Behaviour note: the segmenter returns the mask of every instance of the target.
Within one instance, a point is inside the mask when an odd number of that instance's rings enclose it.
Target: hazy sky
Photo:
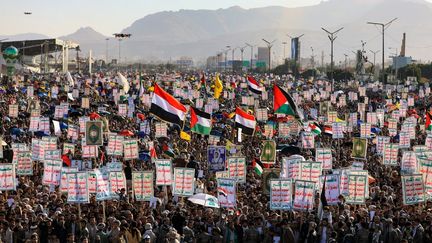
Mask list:
[[[246,8],[262,7],[275,5],[279,6],[294,7],[318,4],[321,0],[5,0],[2,5],[2,12],[0,15],[0,35],[9,35],[23,33],[35,33],[44,34],[52,37],[56,37],[69,34],[75,31],[79,28],[89,26],[101,33],[107,35],[118,32],[132,24],[136,20],[143,17],[148,14],[166,10],[193,9],[212,9],[225,8],[236,5]],[[24,15],[25,11],[33,12],[33,15]]]

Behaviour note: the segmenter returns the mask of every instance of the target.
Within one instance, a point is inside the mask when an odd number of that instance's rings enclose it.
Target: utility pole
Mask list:
[[[375,66],[376,62],[375,64],[376,58],[376,54],[380,52],[380,50],[375,51],[369,50],[372,54],[373,52],[373,70],[375,73]]]
[[[268,70],[270,74],[271,66],[271,49],[273,45],[273,43],[277,40],[274,40],[270,42],[264,39],[262,39],[267,45],[269,54],[268,61]]]
[[[108,44],[109,38],[104,39],[106,40],[106,51],[105,55],[106,53],[105,61],[105,65],[109,64],[108,63],[109,58],[108,55]]]
[[[255,46],[248,43],[244,43],[251,48],[251,53],[250,64],[250,68],[251,72],[253,68],[253,62],[252,64],[253,60],[253,47]]]
[[[323,70],[324,71],[325,70],[324,63],[324,51],[322,51],[321,54],[321,67]]]
[[[346,54],[344,54],[345,58],[344,63],[344,69],[346,73],[347,70],[347,59],[348,55]]]
[[[244,46],[239,48],[241,52],[241,68],[243,72],[243,66],[244,58],[243,53],[244,55],[244,49],[248,46]]]
[[[232,71],[234,71],[234,60],[235,50],[238,48],[233,48],[232,51],[232,63],[231,68],[232,66]]]
[[[282,42],[283,46],[283,59],[286,60],[286,46],[287,42]]]
[[[382,83],[385,84],[385,47],[385,32],[386,28],[390,26],[390,24],[396,20],[398,19],[396,18],[394,18],[394,19],[386,23],[371,22],[367,22],[367,24],[376,25],[381,26],[382,30],[382,75]]]
[[[226,47],[227,49],[225,51],[225,61],[224,66],[225,64],[224,70],[226,73],[227,69],[227,59],[228,51],[230,50],[231,46],[227,45]]]
[[[338,32],[342,30],[344,27],[341,28],[333,32],[331,32],[322,27],[322,31],[323,29],[328,35],[328,37],[331,43],[331,54],[330,75],[330,79],[332,82],[333,85],[333,77],[334,61],[333,63],[334,57],[334,41],[336,40],[337,36],[335,36]]]
[[[314,79],[315,77],[315,59],[316,55],[314,55],[314,51],[313,47],[310,47],[312,52],[311,58],[311,62],[313,73]]]
[[[118,39],[119,43],[119,51],[118,55],[119,57],[118,64],[120,64],[121,60],[121,42],[123,39],[130,38],[131,36],[131,34],[118,33],[114,33],[116,34],[113,34],[116,39]]]

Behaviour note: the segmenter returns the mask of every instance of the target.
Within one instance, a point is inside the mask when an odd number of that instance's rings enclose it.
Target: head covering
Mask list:
[[[146,223],[145,226],[145,230],[152,230],[152,227],[150,223]]]

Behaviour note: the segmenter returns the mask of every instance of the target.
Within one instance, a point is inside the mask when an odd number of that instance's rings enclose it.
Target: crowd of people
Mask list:
[[[132,171],[155,170],[152,157],[172,159],[173,167],[186,167],[196,169],[196,191],[218,197],[216,174],[208,169],[207,156],[209,137],[190,132],[191,140],[180,138],[180,127],[173,125],[168,126],[167,138],[156,138],[154,124],[158,118],[149,113],[149,103],[142,100],[143,93],[151,95],[155,82],[173,95],[175,89],[188,90],[199,90],[200,97],[205,101],[212,96],[215,73],[179,73],[167,75],[151,75],[135,72],[123,73],[131,87],[125,95],[134,98],[135,112],[132,116],[119,116],[117,103],[128,103],[127,97],[114,102],[113,90],[123,89],[116,73],[107,72],[86,76],[75,76],[72,84],[65,75],[17,75],[12,78],[3,78],[0,94],[1,137],[3,154],[2,163],[12,163],[12,143],[24,143],[31,149],[32,139],[45,135],[29,131],[31,106],[35,101],[40,105],[40,115],[54,120],[55,106],[66,101],[75,112],[60,120],[67,125],[78,125],[79,117],[97,113],[102,118],[106,118],[109,132],[116,133],[126,130],[133,132],[130,136],[139,140],[140,158],[126,161],[120,156],[107,155],[106,146],[99,146],[99,157],[91,159],[89,171],[114,160],[122,163],[128,186],[120,191],[115,199],[99,201],[91,194],[89,203],[82,204],[68,203],[67,196],[58,186],[42,184],[44,165],[33,160],[33,175],[17,176],[16,191],[1,191],[0,226],[0,242],[11,243],[31,242],[124,243],[199,242],[248,243],[271,242],[294,243],[432,243],[432,206],[430,201],[412,205],[403,205],[400,166],[383,165],[381,156],[376,151],[376,139],[368,138],[368,148],[363,167],[373,179],[369,185],[369,195],[364,204],[347,204],[341,194],[339,204],[320,207],[320,190],[315,190],[315,202],[313,207],[306,211],[288,210],[270,210],[269,204],[270,196],[263,192],[263,176],[254,172],[253,163],[259,161],[262,150],[262,142],[268,139],[264,134],[264,122],[258,122],[254,136],[243,136],[241,142],[234,138],[236,133],[233,119],[230,115],[237,106],[242,106],[242,96],[252,96],[245,85],[245,75],[224,74],[220,76],[226,93],[218,99],[219,110],[212,113],[212,136],[219,136],[218,146],[233,144],[241,145],[241,155],[246,158],[247,168],[246,183],[237,183],[236,208],[213,208],[195,204],[182,197],[174,196],[170,187],[154,186],[154,198],[149,201],[136,201],[131,187]],[[365,83],[354,81],[333,84],[324,80],[293,80],[286,76],[255,74],[255,78],[268,93],[267,99],[254,95],[260,107],[268,110],[269,120],[282,123],[287,121],[279,119],[273,114],[272,85],[277,84],[293,96],[297,94],[302,97],[305,90],[317,94],[331,85],[331,94],[338,90],[338,94],[359,93],[359,87],[366,87],[366,96],[359,95],[358,100],[348,100],[344,106],[331,103],[330,109],[336,111],[339,117],[358,111],[358,103],[364,103],[367,96],[366,111],[386,110],[386,119],[390,115],[387,100],[391,100],[393,104],[401,103],[403,90],[395,87],[388,88],[379,83]],[[359,135],[359,127],[355,126],[353,132],[345,133],[343,139],[336,140],[323,132],[315,137],[315,147],[332,148],[333,170],[352,166],[352,138]],[[416,139],[411,141],[411,146],[425,144],[427,134],[423,126],[430,102],[429,93],[420,98],[419,91],[428,87],[410,84],[405,86],[407,95],[415,98],[415,105],[409,109],[415,110],[417,122]],[[300,147],[299,154],[307,160],[314,160],[315,149],[301,149],[302,125],[297,134],[280,138],[276,124],[272,137],[277,145],[286,144]],[[320,112],[320,103],[331,100],[329,96],[318,100],[297,99],[298,110],[304,114],[304,122],[314,119],[324,132],[324,123],[311,113],[312,108]],[[75,141],[75,151],[63,151],[64,167],[70,166],[69,161],[82,159],[81,143]],[[64,143],[71,143],[66,126],[56,135],[52,126],[50,136],[56,136],[58,149],[62,149]],[[152,126],[149,134],[140,133],[140,123],[146,119]],[[19,104],[19,117],[9,117],[10,104]],[[268,168],[281,168],[282,157],[291,155],[279,152],[276,161]],[[90,107],[85,109],[81,108],[81,97],[90,97]],[[389,135],[386,125],[382,124],[377,135]],[[177,98],[184,104],[193,105],[195,100]],[[73,99],[67,94],[78,88],[79,95]],[[26,92],[30,85],[34,90],[33,97]],[[100,106],[105,107],[105,113],[97,112]],[[52,94],[53,87],[58,87],[58,94]],[[253,113],[254,105],[245,108]],[[104,145],[107,145],[108,136],[104,135]],[[393,136],[390,141],[396,142],[399,137]],[[166,153],[168,146],[172,154]]]

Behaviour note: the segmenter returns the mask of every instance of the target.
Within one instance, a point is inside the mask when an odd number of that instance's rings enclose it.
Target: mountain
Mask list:
[[[99,56],[105,54],[106,49],[105,44],[105,40],[107,37],[90,27],[82,27],[73,33],[65,36],[58,37],[59,39],[66,40],[75,41],[73,42],[79,43],[81,51],[87,56],[88,50],[92,50],[94,56]]]

